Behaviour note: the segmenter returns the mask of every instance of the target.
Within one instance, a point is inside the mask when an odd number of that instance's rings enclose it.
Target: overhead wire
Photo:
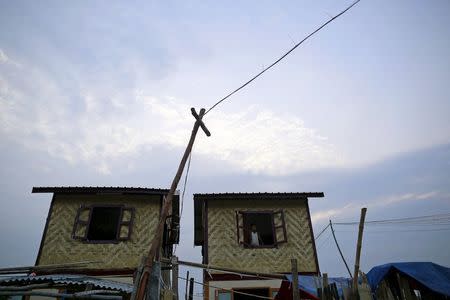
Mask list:
[[[331,224],[327,224],[322,230],[315,238],[315,240],[318,240],[321,235],[323,234],[330,225]]]
[[[365,225],[390,225],[395,226],[399,225],[404,226],[409,225],[413,226],[444,225],[450,225],[450,213],[443,214],[439,214],[422,216],[412,217],[399,218],[387,219],[379,220],[365,221]],[[355,221],[356,222],[333,222],[334,225],[357,225],[360,223]]]
[[[307,40],[326,26],[345,13],[358,3],[361,0],[357,0],[354,2],[345,9],[330,19],[312,32],[299,42],[296,44],[279,58],[267,67],[265,68],[243,84],[236,89],[231,92],[221,99],[208,109],[204,115],[206,115],[213,109],[221,103],[245,87],[281,61]]]

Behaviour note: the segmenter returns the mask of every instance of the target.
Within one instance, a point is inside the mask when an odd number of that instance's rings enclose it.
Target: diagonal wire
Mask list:
[[[315,241],[319,239],[319,238],[325,231],[330,225],[329,223],[324,229],[323,227],[323,230],[315,237]]]
[[[344,10],[330,19],[315,30],[299,42],[293,47],[274,62],[260,72],[254,76],[249,80],[233,91],[224,97],[216,103],[206,111],[205,115],[207,114],[218,105],[239,91],[248,85],[257,78],[277,64],[297,48],[312,36],[339,17],[345,13],[349,10],[361,0],[357,0],[354,2]]]

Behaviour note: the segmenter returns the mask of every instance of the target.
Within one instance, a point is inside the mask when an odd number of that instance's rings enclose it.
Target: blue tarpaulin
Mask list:
[[[298,280],[299,284],[299,288],[313,295],[317,296],[317,290],[318,286],[317,286],[322,279],[318,277],[314,276],[303,275],[299,275]],[[350,281],[350,279],[341,277],[329,277],[328,280],[329,284],[336,283],[336,285],[339,295],[342,296],[343,292],[342,287],[349,287]],[[292,275],[286,275],[287,279],[292,282]]]
[[[367,278],[372,290],[375,291],[380,283],[390,271],[397,271],[411,277],[431,290],[435,292],[446,296],[450,296],[450,268],[445,267],[429,262],[406,262],[402,263],[390,263],[372,268],[367,274]]]

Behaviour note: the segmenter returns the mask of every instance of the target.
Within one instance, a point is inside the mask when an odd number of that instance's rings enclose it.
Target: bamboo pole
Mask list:
[[[365,219],[367,208],[362,208],[361,210],[361,214],[360,218],[359,227],[358,237],[356,251],[355,264],[353,280],[353,293],[357,298],[358,290],[358,276],[360,261],[361,250],[364,226]]]
[[[185,300],[188,300],[188,284],[189,276],[189,272],[188,270],[186,275],[185,290]]]
[[[189,141],[182,158],[175,176],[173,180],[169,191],[163,204],[158,225],[155,230],[149,253],[148,254],[145,267],[141,278],[137,295],[137,300],[143,300],[147,288],[149,275],[152,267],[153,261],[155,258],[159,258],[159,252],[164,229],[165,222],[167,217],[170,213],[169,211],[172,205],[172,199],[181,177],[188,158],[191,151],[199,128],[201,127],[207,136],[210,136],[210,133],[202,121],[202,118],[205,113],[205,109],[201,109],[198,116],[194,108],[191,108],[191,114],[195,117],[196,121],[193,127]]]
[[[300,300],[299,290],[298,277],[298,272],[297,259],[293,258],[294,259],[291,259],[292,280],[292,282],[293,300]]]
[[[188,300],[193,300],[194,283],[194,278],[190,278],[189,291],[189,293]]]

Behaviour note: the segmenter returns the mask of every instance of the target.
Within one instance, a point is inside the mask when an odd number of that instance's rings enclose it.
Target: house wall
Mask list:
[[[61,264],[86,261],[102,261],[102,263],[88,265],[88,269],[122,269],[135,268],[139,265],[142,255],[148,252],[153,234],[158,222],[160,207],[160,197],[152,195],[109,195],[55,194],[53,201],[47,227],[42,243],[40,253],[36,265]],[[90,204],[123,205],[135,208],[135,217],[130,240],[106,244],[100,243],[94,244],[72,239],[72,232],[79,205],[92,205]]]
[[[291,273],[291,259],[296,258],[298,262],[298,272],[318,272],[315,247],[313,239],[307,200],[298,199],[276,200],[265,200],[208,200],[207,225],[207,240],[208,263],[212,265],[258,272],[273,273]],[[280,245],[276,248],[244,248],[238,244],[237,239],[236,220],[235,211],[240,210],[262,211],[267,210],[280,210],[284,210],[288,242]]]

